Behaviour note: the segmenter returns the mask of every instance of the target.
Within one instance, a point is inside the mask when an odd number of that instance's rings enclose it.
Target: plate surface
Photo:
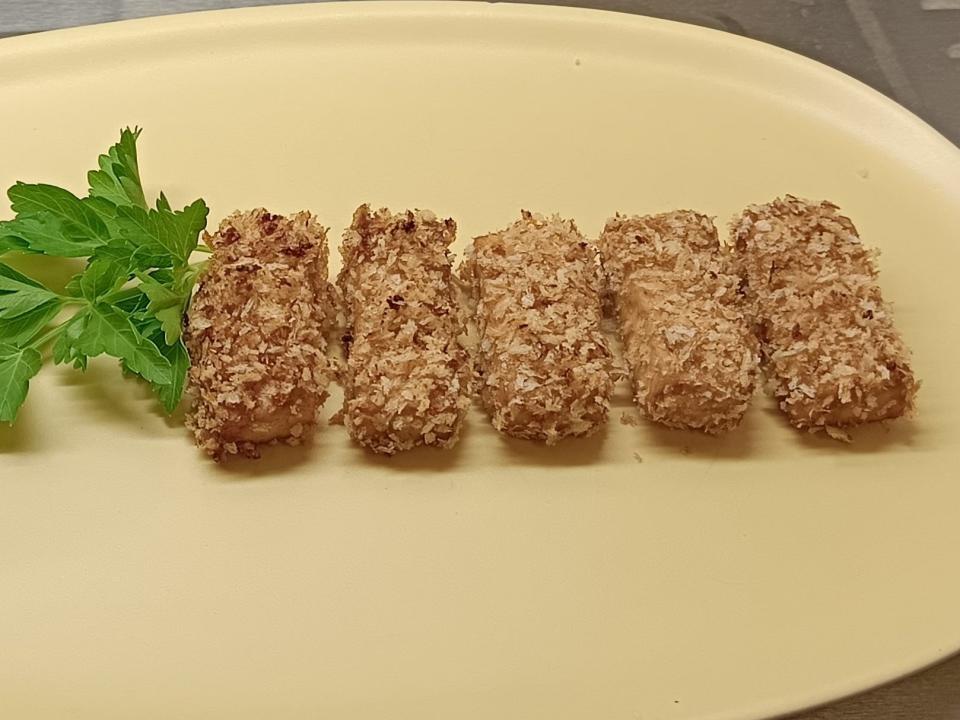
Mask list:
[[[112,361],[94,362],[86,375],[48,366],[36,380],[17,427],[0,429],[0,703],[5,718],[143,718],[753,718],[819,703],[898,676],[960,648],[960,580],[953,557],[960,542],[960,383],[956,272],[960,264],[960,152],[915,117],[853,80],[787,52],[718,32],[626,15],[511,5],[424,3],[350,3],[199,14],[60,32],[0,42],[0,184],[39,179],[83,190],[84,174],[122,125],[142,124],[141,167],[152,193],[162,186],[176,202],[205,196],[215,221],[235,208],[312,209],[339,235],[357,204],[428,207],[458,220],[461,238],[505,226],[522,207],[572,216],[592,236],[613,211],[649,212],[689,206],[726,220],[744,206],[786,192],[836,201],[856,221],[866,242],[882,249],[881,279],[924,381],[917,420],[862,430],[850,446],[793,432],[760,395],[740,431],[721,440],[621,423],[629,392],[621,388],[604,435],[549,449],[499,438],[475,409],[459,447],[378,459],[351,445],[340,427],[323,427],[311,448],[272,450],[260,461],[217,467],[199,456],[178,420],[162,419],[145,390],[120,376]]]

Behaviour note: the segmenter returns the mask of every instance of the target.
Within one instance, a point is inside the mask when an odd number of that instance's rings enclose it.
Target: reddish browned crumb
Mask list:
[[[862,244],[854,224],[829,202],[812,203],[789,195],[765,205],[751,205],[733,225],[736,256],[748,285],[747,294],[761,341],[764,363],[781,408],[797,428],[837,428],[902,416],[913,408],[918,385],[911,368],[909,353],[882,298],[872,253]]]
[[[667,426],[718,433],[739,425],[754,392],[758,361],[757,343],[744,314],[738,288],[740,279],[732,270],[730,260],[720,245],[712,219],[691,211],[683,210],[656,215],[627,217],[618,215],[608,221],[598,243],[619,318],[620,330],[637,404],[643,416]]]
[[[231,453],[257,458],[261,444],[279,439],[295,445],[312,431],[318,409],[326,398],[331,374],[324,333],[334,314],[327,276],[328,250],[325,230],[307,211],[285,218],[259,209],[226,217],[215,234],[204,237],[214,253],[190,306],[185,339],[191,359],[189,382],[195,402],[187,420],[199,447],[218,460]]]
[[[563,438],[591,434],[606,422],[613,385],[611,355],[602,330],[602,282],[596,248],[584,239],[573,222],[556,216],[549,218],[523,211],[521,219],[503,231],[476,238],[460,272],[473,291],[480,340],[479,363],[482,379],[479,395],[497,430],[511,436],[553,443]]]
[[[344,422],[352,438],[376,452],[390,454],[420,445],[451,447],[456,443],[469,402],[470,361],[460,339],[464,329],[456,294],[448,248],[455,237],[456,225],[452,219],[441,220],[427,210],[392,214],[386,208],[373,213],[366,204],[356,210],[351,227],[344,233],[342,246],[343,268],[337,281],[344,298],[347,326],[344,342],[347,359],[345,386]]]

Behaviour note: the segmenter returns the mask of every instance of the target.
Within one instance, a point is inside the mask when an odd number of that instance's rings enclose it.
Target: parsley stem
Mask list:
[[[191,272],[192,270],[193,277],[191,280],[191,286],[196,280],[206,269],[209,264],[210,260],[209,259],[201,261],[195,263],[191,263],[188,267]]]
[[[139,285],[131,287],[123,288],[100,298],[99,300],[108,304],[112,304],[134,297],[142,292]]]
[[[40,348],[59,334],[70,321],[69,319],[53,327],[30,343],[29,347],[36,349]]]

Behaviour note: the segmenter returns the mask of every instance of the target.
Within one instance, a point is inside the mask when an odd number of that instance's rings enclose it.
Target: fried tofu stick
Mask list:
[[[353,440],[379,453],[391,454],[420,445],[452,447],[457,441],[463,419],[469,405],[470,359],[459,338],[464,330],[448,249],[455,237],[456,225],[452,219],[440,220],[430,211],[405,212],[394,215],[385,209],[373,212],[364,204],[356,210],[351,227],[344,234],[341,252],[344,264],[337,282],[343,293],[348,328],[344,340],[347,362],[345,385],[344,422]]]
[[[324,333],[335,316],[327,277],[328,253],[326,230],[307,211],[285,218],[259,209],[243,213],[237,212],[222,221],[218,231],[204,240],[214,250],[208,269],[201,279],[188,313],[186,341],[192,364],[188,378],[196,401],[187,419],[199,447],[217,460],[233,453],[257,458],[260,444],[281,439],[295,445],[311,431],[332,375]]]
[[[480,397],[496,429],[508,436],[554,443],[563,438],[590,435],[606,422],[613,385],[610,349],[602,332],[602,282],[596,249],[581,236],[574,223],[556,216],[549,218],[524,211],[520,220],[502,231],[475,238],[461,271],[464,280],[471,286],[476,304],[476,316],[480,339],[479,368],[482,378]]]
[[[712,219],[691,211],[682,210],[649,216],[615,216],[607,222],[599,240],[603,264],[618,315],[624,354],[630,373],[636,403],[645,417],[670,427],[720,433],[737,427],[749,405],[754,390],[758,361],[757,344],[743,310],[738,288],[740,282],[720,244]]]
[[[853,223],[829,202],[812,203],[789,195],[765,205],[754,205],[745,210],[733,227],[737,259],[748,282],[748,298],[757,323],[764,363],[781,408],[797,428],[837,428],[901,416],[913,408],[918,385],[911,368],[909,354],[881,295],[872,253],[863,246]]]

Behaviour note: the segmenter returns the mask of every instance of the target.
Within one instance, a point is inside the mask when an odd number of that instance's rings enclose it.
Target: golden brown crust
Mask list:
[[[733,224],[734,247],[742,273],[748,282],[748,298],[761,341],[764,363],[780,406],[793,424],[800,428],[841,427],[900,416],[912,410],[918,385],[911,368],[909,353],[882,298],[872,253],[864,247],[852,222],[828,202],[814,203],[788,195],[765,205],[751,205]]]
[[[420,445],[451,447],[456,443],[469,402],[470,361],[461,341],[463,322],[457,300],[448,248],[455,237],[456,225],[452,219],[440,220],[429,210],[391,214],[386,208],[373,213],[366,204],[356,210],[351,227],[344,233],[342,246],[343,268],[337,281],[343,295],[348,329],[344,339],[347,361],[345,384],[344,422],[352,438],[376,452],[390,454]]]
[[[599,240],[603,264],[619,316],[620,329],[637,405],[647,418],[668,426],[716,433],[732,429],[740,423],[754,391],[758,361],[757,344],[744,313],[738,289],[740,281],[720,245],[712,219],[691,211],[683,210],[650,216],[616,216],[608,221]]]
[[[217,232],[204,238],[214,252],[190,306],[185,338],[192,363],[188,379],[195,402],[187,420],[199,447],[218,460],[231,453],[257,458],[260,444],[282,439],[294,445],[311,431],[332,374],[323,333],[334,316],[327,278],[328,253],[325,229],[306,211],[284,218],[259,209],[243,213],[237,212],[222,221]]]
[[[471,288],[477,305],[476,314],[480,340],[478,367],[482,373],[480,395],[496,429],[508,435],[553,443],[565,437],[584,436],[593,433],[606,422],[613,385],[611,355],[600,326],[602,282],[596,248],[585,240],[572,221],[523,212],[520,220],[503,231],[475,238],[460,273]]]

